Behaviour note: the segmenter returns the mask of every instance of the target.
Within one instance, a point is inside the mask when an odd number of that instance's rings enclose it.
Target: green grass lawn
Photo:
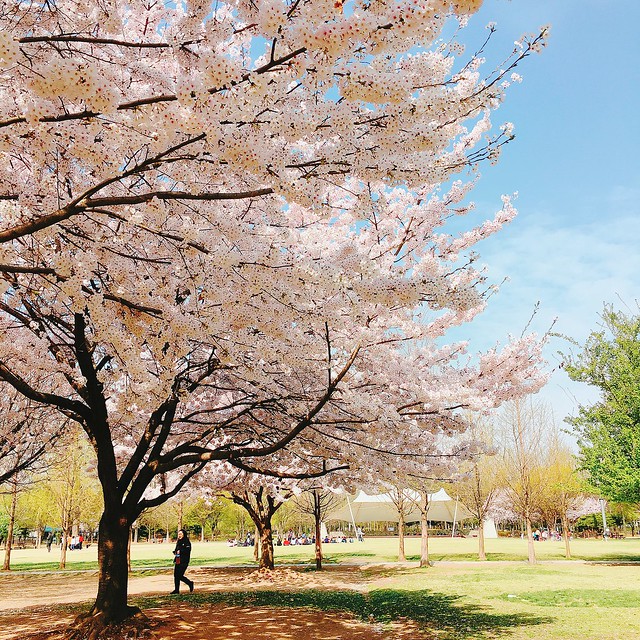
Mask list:
[[[572,563],[528,565],[520,563],[500,564],[457,565],[446,563],[424,570],[409,569],[385,578],[379,586],[396,594],[396,598],[415,612],[411,616],[442,630],[445,638],[491,638],[503,635],[514,640],[533,638],[538,640],[567,639],[594,640],[635,638],[640,630],[640,566]]]
[[[362,543],[338,543],[322,545],[326,564],[347,563],[365,563],[396,562],[398,555],[398,542],[396,538],[368,538]],[[579,560],[613,562],[640,562],[640,538],[629,538],[621,540],[577,539],[571,542],[572,559]],[[229,547],[223,542],[193,542],[192,565],[254,565],[253,548],[239,547]],[[433,562],[448,561],[477,561],[477,539],[437,537],[429,541],[430,558]],[[59,549],[53,549],[48,553],[45,547],[38,549],[13,549],[11,566],[13,570],[56,570],[59,563]],[[152,544],[140,543],[132,545],[132,567],[137,568],[162,568],[171,566],[173,543]],[[527,561],[527,542],[518,538],[500,538],[485,541],[488,561]],[[314,546],[303,546],[275,547],[276,564],[314,564]],[[85,549],[67,552],[67,570],[93,569],[97,567],[97,545]],[[541,561],[564,560],[564,546],[562,542],[549,541],[536,543],[537,558]],[[419,562],[420,538],[408,538],[404,543],[408,562]]]
[[[477,541],[472,539],[433,538],[430,542],[430,555],[435,565],[425,569],[417,568],[420,539],[408,539],[406,546],[408,564],[397,564],[397,538],[371,538],[362,543],[324,545],[326,566],[362,563],[362,581],[357,590],[342,587],[331,590],[310,589],[219,591],[180,596],[195,604],[222,602],[239,605],[252,605],[296,608],[302,606],[350,612],[363,619],[381,624],[404,619],[415,622],[437,640],[466,640],[503,638],[511,640],[631,640],[640,634],[640,539],[612,540],[576,540],[571,544],[575,560],[565,562],[563,543],[549,542],[536,543],[539,564],[532,566],[526,562],[526,541],[518,539],[487,540],[488,563],[477,562]],[[196,543],[193,549],[193,565],[253,565],[252,548],[228,548],[224,543]],[[133,566],[170,571],[172,544],[140,544],[132,547]],[[58,554],[41,550],[17,550],[14,554],[14,569],[42,570],[52,565]],[[313,547],[276,547],[276,564],[313,566]],[[69,554],[69,569],[96,569],[96,546]],[[148,609],[165,598],[142,598],[137,602]]]

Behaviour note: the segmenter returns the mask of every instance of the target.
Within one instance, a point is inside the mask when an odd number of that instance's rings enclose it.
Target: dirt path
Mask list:
[[[184,600],[167,599],[159,606],[144,611],[152,619],[152,629],[147,638],[154,640],[402,640],[427,638],[411,624],[398,623],[383,629],[380,625],[364,623],[346,612],[328,612],[297,608],[245,607],[218,604],[195,606]],[[0,640],[59,640],[63,630],[77,614],[61,609],[60,605],[90,602],[96,594],[96,572],[42,573],[0,574]],[[366,578],[358,568],[334,568],[322,573],[303,573],[285,569],[261,576],[248,569],[195,568],[189,571],[198,592],[262,589],[296,588],[345,589],[361,590],[366,583]],[[170,572],[152,575],[132,575],[128,590],[131,595],[166,596],[173,586]]]

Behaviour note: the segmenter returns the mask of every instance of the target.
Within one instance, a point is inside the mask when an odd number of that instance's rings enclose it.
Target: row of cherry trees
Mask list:
[[[464,416],[469,425],[467,433],[476,441],[485,443],[484,452],[478,452],[469,459],[459,447],[448,469],[441,461],[438,476],[429,478],[407,475],[400,486],[397,472],[386,476],[379,470],[375,482],[369,475],[365,484],[352,470],[316,479],[269,479],[262,475],[240,472],[228,491],[220,492],[205,486],[193,486],[168,502],[142,514],[134,524],[132,540],[137,542],[139,526],[145,526],[150,541],[153,530],[160,530],[168,542],[170,531],[181,527],[198,528],[203,536],[206,528],[217,529],[219,525],[234,537],[257,529],[260,567],[274,568],[273,538],[276,527],[281,534],[293,511],[306,515],[305,520],[315,534],[317,567],[322,568],[321,524],[344,503],[344,493],[335,489],[347,486],[390,492],[399,515],[399,559],[404,559],[402,514],[424,512],[422,566],[429,565],[426,525],[428,502],[418,497],[438,489],[444,481],[451,494],[457,496],[473,516],[473,525],[479,525],[479,557],[485,560],[483,522],[488,516],[500,522],[526,523],[528,532],[544,523],[552,529],[558,524],[565,537],[566,555],[570,557],[568,533],[573,522],[581,516],[600,510],[598,499],[589,497],[587,483],[577,467],[578,461],[569,446],[563,442],[543,406],[518,401],[511,403],[493,420],[470,414]],[[70,524],[92,531],[97,524],[95,495],[98,483],[86,456],[73,435],[64,439],[66,447],[47,457],[48,467],[21,488],[17,523],[37,531],[48,525],[68,529]],[[436,469],[433,460],[422,470],[431,473]],[[7,514],[13,501],[5,500]],[[232,507],[232,502],[240,506],[240,512]]]
[[[494,288],[477,265],[473,247],[516,215],[508,196],[494,218],[448,234],[449,218],[473,213],[468,198],[479,164],[495,160],[512,135],[510,124],[493,132],[489,114],[499,106],[517,65],[544,45],[545,32],[519,40],[509,58],[493,70],[482,70],[482,52],[456,60],[459,44],[438,39],[451,18],[463,24],[481,3],[476,0],[348,0],[294,0],[152,3],[140,0],[60,1],[53,3],[19,3],[2,7],[0,14],[0,155],[0,378],[28,402],[55,412],[46,437],[65,419],[80,425],[93,447],[105,507],[99,526],[99,587],[96,602],[82,624],[94,631],[133,612],[127,605],[127,545],[131,525],[144,511],[168,500],[204,471],[216,486],[227,486],[242,472],[296,479],[320,477],[340,468],[374,469],[379,451],[428,462],[447,452],[447,438],[465,428],[457,414],[460,409],[489,410],[510,398],[537,391],[543,383],[539,340],[529,335],[483,354],[470,354],[466,343],[444,344],[447,329],[473,320]]]

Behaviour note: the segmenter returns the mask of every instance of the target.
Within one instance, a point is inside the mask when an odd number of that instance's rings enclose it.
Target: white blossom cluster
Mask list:
[[[177,3],[60,0],[38,7],[26,4],[0,16],[0,74],[13,79],[0,87],[0,238],[3,290],[1,364],[19,377],[36,368],[55,381],[60,409],[89,423],[88,414],[106,421],[122,471],[138,447],[147,446],[127,487],[165,467],[169,488],[201,462],[222,463],[232,454],[285,475],[317,469],[320,460],[376,469],[375,452],[398,452],[415,442],[424,458],[457,434],[456,407],[488,410],[506,399],[539,389],[540,342],[531,336],[476,358],[462,345],[435,347],[436,340],[482,311],[488,286],[470,256],[476,242],[496,232],[516,214],[508,197],[493,219],[453,235],[442,232],[449,218],[474,211],[468,200],[481,161],[496,159],[511,126],[491,138],[491,113],[505,97],[500,82],[542,41],[534,36],[521,42],[502,72],[482,74],[483,63],[473,58],[461,66],[437,41],[446,22],[477,11],[480,1],[417,0],[262,2],[244,1]],[[290,433],[280,458],[263,454]]]

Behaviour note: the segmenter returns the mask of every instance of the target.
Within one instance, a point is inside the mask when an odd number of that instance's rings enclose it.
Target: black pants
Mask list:
[[[174,564],[174,590],[179,592],[180,582],[185,583],[190,589],[193,582],[184,576],[184,575],[189,565],[183,564]]]

